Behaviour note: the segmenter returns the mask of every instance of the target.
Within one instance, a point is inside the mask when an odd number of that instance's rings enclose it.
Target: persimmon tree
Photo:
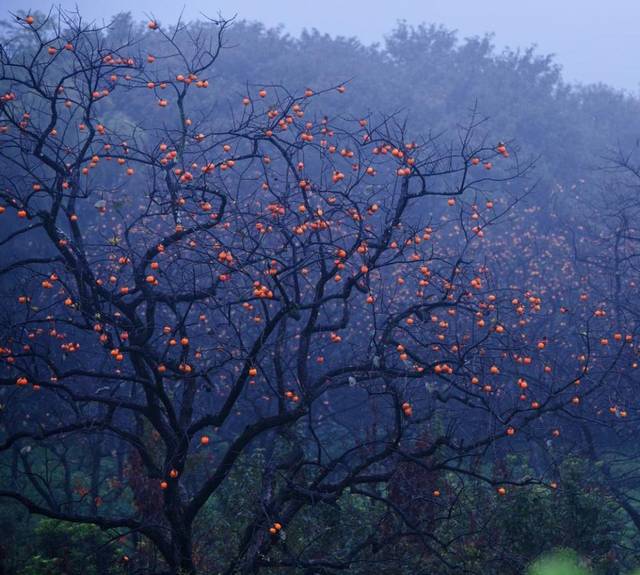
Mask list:
[[[636,297],[640,252],[640,236],[638,228],[638,186],[640,179],[638,161],[635,152],[618,148],[603,158],[601,171],[605,174],[605,182],[594,198],[585,203],[585,216],[582,220],[578,213],[570,222],[569,236],[572,255],[583,281],[582,298],[595,300],[608,314],[609,333],[603,339],[608,342],[619,340],[624,330],[636,334],[640,316]],[[597,463],[598,477],[628,516],[636,531],[640,528],[640,517],[634,492],[637,488],[637,448],[635,438],[638,404],[635,388],[639,363],[637,350],[623,369],[617,369],[618,384],[602,398],[598,430],[584,421],[581,428],[584,454]]]
[[[144,538],[163,556],[160,573],[244,573],[289,568],[311,573],[343,571],[373,556],[395,561],[406,542],[424,558],[455,569],[451,553],[460,540],[438,536],[471,481],[487,485],[495,498],[532,483],[554,487],[551,469],[534,474],[505,464],[505,454],[526,448],[526,439],[560,440],[556,417],[576,417],[599,392],[633,341],[626,333],[617,346],[597,347],[600,335],[587,316],[561,326],[539,290],[504,272],[511,264],[508,246],[497,252],[485,246],[495,228],[524,194],[522,180],[529,168],[508,145],[486,137],[476,114],[451,140],[421,134],[395,115],[325,116],[323,100],[349,97],[345,84],[296,91],[269,83],[248,85],[244,94],[225,93],[224,78],[216,78],[216,63],[223,55],[229,20],[212,20],[195,32],[181,22],[169,29],[151,19],[146,30],[123,38],[63,11],[45,18],[21,16],[0,54],[0,148],[1,286],[6,303],[0,320],[1,450],[11,474],[0,496],[40,516],[101,527],[125,543]],[[381,512],[357,530],[348,548],[321,549],[328,509],[339,510],[347,496],[372,503]],[[211,505],[224,494],[232,476],[242,483],[242,504],[233,509],[233,535],[206,522]],[[220,93],[216,105],[204,110],[197,101],[204,89]],[[148,113],[131,118],[127,106],[132,99],[146,101]],[[224,551],[209,555],[212,531]],[[419,494],[409,476],[423,477]],[[135,547],[123,561],[137,562]],[[295,540],[285,534],[303,530]]]

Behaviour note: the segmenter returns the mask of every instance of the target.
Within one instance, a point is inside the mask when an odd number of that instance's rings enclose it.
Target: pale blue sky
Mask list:
[[[366,43],[378,41],[402,18],[410,23],[433,22],[458,30],[462,36],[480,35],[486,32],[494,32],[496,46],[525,47],[535,43],[541,53],[554,53],[568,80],[588,83],[601,81],[639,94],[640,84],[640,0],[518,0],[484,3],[477,0],[270,0],[191,0],[187,2],[159,0],[110,0],[104,3],[93,0],[55,2],[67,8],[77,6],[86,17],[94,19],[108,19],[110,15],[128,9],[141,18],[152,13],[163,22],[174,20],[184,6],[187,18],[197,18],[201,12],[214,16],[220,11],[225,17],[237,13],[240,18],[261,21],[268,25],[283,24],[288,31],[295,34],[304,28],[314,28],[333,34],[356,36]],[[47,10],[52,2],[43,0],[0,0],[0,13],[6,16],[8,12],[24,8]]]

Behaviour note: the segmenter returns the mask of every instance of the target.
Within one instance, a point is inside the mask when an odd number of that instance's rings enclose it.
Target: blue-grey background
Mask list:
[[[65,1],[55,3],[69,9],[78,6],[81,13],[91,19],[106,19],[120,11],[131,11],[135,17],[144,18],[151,15],[165,22],[175,20],[182,10],[187,19],[197,18],[200,14],[215,15],[220,11],[226,18],[236,13],[239,18],[260,21],[269,26],[283,25],[288,32],[296,34],[305,28],[313,28],[336,35],[356,36],[365,44],[381,41],[400,19],[414,25],[423,22],[441,24],[448,28],[458,30],[461,37],[493,33],[496,48],[537,46],[540,54],[555,54],[555,59],[563,68],[565,81],[588,83],[603,82],[636,94],[640,86],[640,31],[640,2],[636,0],[569,0],[497,1],[486,3],[475,0],[337,0],[190,0],[186,4],[179,1],[153,0],[111,0],[107,2],[92,0]],[[0,0],[0,12],[3,18],[20,9],[45,10],[50,8],[52,2],[44,0]]]

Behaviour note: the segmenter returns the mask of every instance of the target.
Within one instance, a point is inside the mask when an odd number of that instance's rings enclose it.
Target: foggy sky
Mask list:
[[[640,4],[639,0],[562,0],[508,1],[485,3],[474,0],[316,0],[191,0],[187,2],[160,0],[111,0],[107,3],[90,0],[65,0],[57,3],[68,8],[78,7],[86,18],[102,20],[119,11],[132,11],[135,17],[146,18],[151,14],[165,24],[174,21],[182,10],[188,19],[197,18],[201,12],[214,17],[220,11],[225,18],[237,14],[239,18],[261,21],[270,26],[283,24],[288,32],[296,34],[305,28],[315,28],[336,35],[356,36],[364,43],[380,42],[401,18],[411,24],[423,22],[440,24],[459,31],[463,37],[495,32],[494,42],[498,48],[538,46],[538,52],[545,54],[553,53],[563,68],[565,79],[583,83],[602,82],[640,94],[639,34]],[[0,20],[17,9],[48,10],[52,2],[43,0],[0,0]]]

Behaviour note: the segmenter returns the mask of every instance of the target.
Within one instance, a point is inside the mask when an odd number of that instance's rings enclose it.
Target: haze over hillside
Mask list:
[[[365,43],[380,42],[401,19],[414,26],[423,22],[443,25],[448,28],[458,30],[462,37],[494,33],[497,47],[525,48],[535,44],[540,54],[555,54],[556,61],[563,67],[565,78],[570,82],[593,83],[602,82],[637,93],[640,85],[640,65],[637,55],[640,43],[636,22],[640,21],[640,4],[632,0],[614,0],[605,3],[599,0],[587,0],[480,3],[468,0],[453,2],[449,0],[400,0],[393,2],[372,2],[361,0],[346,3],[338,0],[327,0],[320,2],[246,0],[239,2],[232,0],[193,0],[171,3],[148,0],[113,0],[106,5],[88,0],[64,0],[54,4],[69,8],[77,6],[86,18],[102,20],[118,12],[131,10],[136,19],[152,14],[166,23],[175,21],[182,12],[187,19],[201,18],[203,14],[215,17],[219,11],[227,18],[237,13],[238,18],[259,21],[270,27],[282,24],[287,32],[298,35],[303,28],[315,28],[332,35],[356,36]],[[45,0],[3,0],[2,9],[12,11],[28,8],[47,11],[51,3]]]

